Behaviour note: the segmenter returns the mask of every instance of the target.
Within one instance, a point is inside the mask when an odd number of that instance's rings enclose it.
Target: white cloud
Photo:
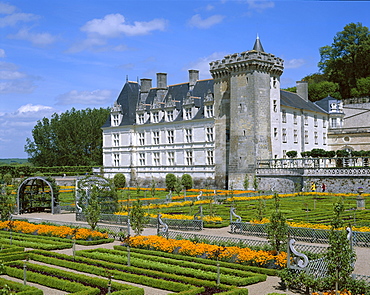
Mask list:
[[[194,69],[199,70],[199,75],[200,79],[206,79],[211,78],[211,76],[209,70],[210,69],[209,64],[210,62],[221,59],[226,55],[226,53],[220,52],[214,52],[214,53],[206,57],[204,57],[200,58],[187,66],[183,70],[187,71],[189,69]]]
[[[18,66],[12,63],[4,62],[0,62],[0,94],[9,93],[29,93],[33,91],[35,87],[34,82],[36,78],[31,76],[26,73],[18,71]]]
[[[0,48],[0,58],[5,58],[6,57],[5,50]]]
[[[57,104],[62,105],[80,104],[93,105],[100,105],[110,103],[112,100],[112,92],[109,90],[103,90],[85,91],[81,91],[73,90],[69,92],[61,95],[56,98],[57,102]]]
[[[214,15],[209,17],[203,20],[199,14],[195,14],[188,22],[188,24],[192,27],[194,27],[202,29],[207,29],[221,22],[225,17],[226,16],[218,15]]]
[[[27,13],[14,13],[1,18],[0,19],[0,27],[15,26],[17,23],[22,22],[31,22],[36,20],[39,19],[39,16],[33,14]]]
[[[266,9],[272,8],[276,5],[275,4],[273,1],[261,0],[247,0],[248,5],[250,9],[256,10],[260,12],[261,12]]]
[[[20,30],[19,30],[17,34],[13,35],[10,35],[9,38],[23,40],[29,41],[35,45],[42,46],[51,44],[55,42],[57,38],[52,35],[48,33],[34,33],[30,32],[28,28],[24,28]]]
[[[101,19],[94,19],[86,23],[81,29],[83,31],[89,34],[96,34],[103,37],[110,38],[118,37],[123,34],[129,36],[141,35],[145,35],[153,31],[159,30],[162,31],[166,28],[167,21],[163,19],[155,19],[151,21],[147,22],[141,22],[135,21],[133,25],[131,24],[127,24],[124,16],[120,14],[110,14]]]
[[[1,2],[0,3],[0,14],[9,14],[13,13],[16,9],[16,7],[7,3]]]
[[[18,109],[16,113],[19,114],[31,114],[33,115],[38,112],[49,112],[53,110],[53,108],[49,106],[40,105],[26,104],[28,105],[24,105],[19,108]]]
[[[288,69],[298,68],[306,64],[306,61],[303,59],[290,59],[292,60],[288,60],[284,61],[284,66],[287,70]]]

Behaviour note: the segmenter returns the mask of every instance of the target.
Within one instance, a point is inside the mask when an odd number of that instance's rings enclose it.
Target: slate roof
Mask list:
[[[339,102],[339,100],[330,96],[328,96],[320,100],[315,102],[316,106],[317,105],[326,111],[329,112],[330,108],[329,103],[329,101],[332,101]]]
[[[327,113],[327,112],[317,105],[313,103],[310,101],[306,101],[296,93],[291,92],[283,90],[280,90],[280,93],[281,105],[295,108],[300,109],[317,112],[323,113]]]
[[[139,95],[140,85],[136,82],[127,82],[124,86],[117,100],[117,104],[121,105],[122,109],[123,118],[120,126],[130,125],[134,125],[136,121],[136,108],[140,101],[140,93]],[[209,91],[213,94],[213,88],[214,82],[212,78],[207,80],[198,80],[190,94],[194,99],[194,103],[198,110],[197,114],[193,114],[193,119],[200,119],[204,118],[204,100]],[[322,113],[328,113],[328,112],[312,102],[303,100],[298,94],[282,90],[280,91],[281,101],[281,105],[289,107]],[[183,84],[169,85],[165,97],[160,101],[166,103],[170,97],[176,101],[175,108],[179,111],[177,116],[174,121],[183,121],[183,103],[187,96],[189,91],[189,83],[181,83]],[[146,110],[150,111],[150,105],[152,105],[157,94],[159,97],[162,90],[155,88],[151,88],[145,101],[140,102],[148,105]],[[111,121],[110,116],[102,127],[111,127]],[[165,106],[164,104],[161,106],[162,110]]]

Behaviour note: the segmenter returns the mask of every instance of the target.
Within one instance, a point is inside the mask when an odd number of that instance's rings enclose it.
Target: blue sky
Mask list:
[[[209,61],[220,59],[227,54],[251,50],[258,33],[265,51],[284,59],[285,68],[281,81],[282,87],[295,86],[295,81],[318,71],[317,64],[320,58],[319,48],[331,44],[336,33],[342,30],[345,25],[351,22],[359,22],[369,27],[370,1],[263,1],[241,0],[200,1],[122,0],[17,0],[4,2],[0,1],[0,158],[17,157],[27,158],[24,148],[27,137],[31,138],[31,132],[37,121],[56,112],[63,112],[73,107],[77,109],[107,107],[112,106],[127,78],[134,81],[143,78],[152,78],[154,86],[157,72],[168,72],[168,85],[188,81],[188,69],[199,69],[201,79],[210,78]]]

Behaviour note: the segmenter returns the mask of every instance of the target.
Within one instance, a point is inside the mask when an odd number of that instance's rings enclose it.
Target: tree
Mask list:
[[[80,166],[102,165],[102,136],[101,127],[107,119],[109,115],[109,109],[94,109],[78,110],[72,109],[61,114],[54,113],[50,119],[45,117],[37,122],[32,131],[33,141],[29,138],[26,139],[25,151],[28,153],[30,162],[36,166]]]
[[[165,181],[167,189],[168,190],[174,191],[177,180],[175,175],[171,173],[170,173],[166,175]]]
[[[326,81],[321,81],[323,82],[315,83],[310,83],[308,84],[308,88],[309,100],[313,102],[320,100],[328,96],[330,96],[334,98],[341,99],[341,95],[339,91],[339,84],[337,83]]]
[[[370,96],[370,77],[365,77],[367,78],[359,78],[356,82],[356,88],[352,88],[351,91],[351,96],[354,97],[361,97]]]
[[[131,226],[136,236],[141,234],[144,229],[147,222],[148,222],[148,218],[140,200],[138,199],[135,203],[134,201],[132,208],[130,212],[130,218]]]
[[[188,174],[183,174],[181,178],[181,183],[183,187],[187,190],[192,188],[193,184],[193,182],[192,177]]]
[[[338,83],[342,98],[350,97],[351,89],[357,87],[357,79],[364,78],[370,75],[370,33],[368,28],[360,23],[350,23],[345,26],[343,31],[337,33],[331,46],[328,45],[320,48],[321,59],[318,65],[320,69],[327,77],[330,82]]]
[[[0,186],[0,215],[1,221],[4,221],[9,220],[10,216],[13,212],[15,205],[15,200],[13,196],[11,194],[12,191],[10,187],[9,187],[4,184]]]
[[[96,186],[94,186],[90,194],[87,204],[87,206],[84,212],[86,219],[87,222],[90,226],[93,231],[95,229],[97,224],[100,219],[101,213],[101,207],[98,200],[99,190]]]
[[[344,288],[348,288],[351,282],[351,275],[353,271],[353,267],[355,260],[355,255],[353,250],[351,247],[350,242],[347,238],[347,232],[344,228],[343,216],[344,208],[343,200],[342,200],[334,204],[333,211],[333,217],[331,223],[331,228],[329,236],[329,245],[326,257],[328,264],[328,276],[327,280],[331,288],[336,287],[336,290],[343,290]]]
[[[288,237],[288,226],[286,222],[286,219],[280,209],[280,202],[278,194],[275,193],[274,196],[275,205],[275,209],[271,215],[270,222],[267,226],[268,241],[275,251],[278,253],[284,248],[282,247],[286,245]]]
[[[121,173],[117,173],[117,175],[116,173],[113,179],[114,186],[117,188],[122,188],[126,186],[126,179],[125,175]]]

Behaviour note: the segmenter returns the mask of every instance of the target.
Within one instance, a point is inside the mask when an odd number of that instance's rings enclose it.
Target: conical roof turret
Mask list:
[[[264,50],[259,37],[258,34],[256,40],[254,44],[253,50],[260,52],[264,52]]]

